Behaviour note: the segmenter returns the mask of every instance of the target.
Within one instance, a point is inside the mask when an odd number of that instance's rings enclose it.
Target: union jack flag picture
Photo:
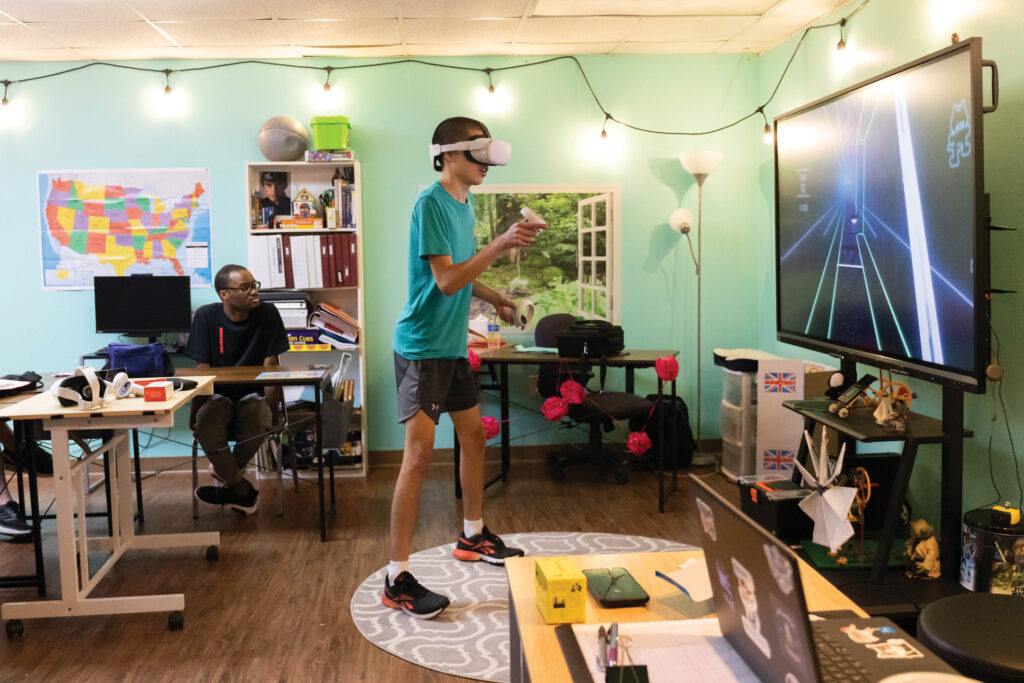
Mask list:
[[[775,449],[768,449],[763,452],[762,460],[763,470],[781,471],[784,470],[792,470],[794,466],[794,452],[791,450]]]
[[[796,374],[791,372],[766,372],[764,378],[764,389],[766,393],[795,393],[797,381]]]

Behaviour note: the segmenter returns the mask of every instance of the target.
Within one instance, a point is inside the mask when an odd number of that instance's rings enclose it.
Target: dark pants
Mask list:
[[[261,446],[272,423],[272,412],[265,398],[255,393],[247,395],[236,401],[219,394],[214,394],[197,410],[195,435],[219,477],[229,485],[235,485],[243,479],[242,472]],[[228,440],[236,440],[233,454],[228,445]]]

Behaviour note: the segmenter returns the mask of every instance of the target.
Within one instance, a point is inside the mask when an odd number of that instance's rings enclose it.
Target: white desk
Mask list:
[[[90,593],[128,549],[209,546],[208,558],[215,558],[219,532],[137,535],[134,530],[129,432],[135,428],[173,427],[174,413],[196,395],[212,393],[212,377],[183,377],[199,382],[196,389],[174,393],[169,401],[145,402],[141,397],[110,401],[100,410],[88,411],[61,407],[48,391],[0,409],[0,416],[13,420],[41,420],[43,428],[51,433],[61,595],[59,600],[5,603],[0,608],[0,617],[7,621],[8,634],[21,631],[20,620],[26,618],[57,617],[154,612],[169,612],[169,627],[173,630],[183,625],[184,594],[89,598]],[[110,508],[112,535],[91,539],[87,537],[84,490],[82,481],[85,465],[102,454],[108,457],[111,498]],[[69,451],[69,432],[101,431],[110,431],[114,434],[101,448],[72,463]],[[89,572],[88,553],[94,550],[107,550],[112,554],[94,574]]]

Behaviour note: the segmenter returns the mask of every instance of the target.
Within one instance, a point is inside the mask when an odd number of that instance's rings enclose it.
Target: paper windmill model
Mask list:
[[[823,429],[820,449],[816,449],[810,436],[806,430],[804,436],[809,449],[809,462],[815,471],[813,475],[798,462],[795,464],[803,475],[805,484],[814,487],[813,491],[800,502],[799,506],[814,522],[812,542],[829,547],[830,551],[835,552],[854,534],[853,528],[848,518],[850,508],[857,492],[856,488],[837,486],[834,483],[841,471],[845,450],[845,443],[839,454],[835,465],[831,467],[827,451],[827,437]]]

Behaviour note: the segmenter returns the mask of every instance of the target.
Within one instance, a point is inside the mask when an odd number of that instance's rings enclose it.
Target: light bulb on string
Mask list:
[[[172,71],[171,69],[164,69],[163,72],[165,76],[165,82],[164,95],[171,95],[172,89],[169,83],[169,77]]]
[[[840,33],[840,38],[836,46],[836,51],[843,51],[846,47],[846,42],[844,38],[844,34],[843,30],[847,22],[847,18],[842,18],[839,23]]]
[[[604,121],[602,125],[600,136],[603,139],[607,139],[608,136],[606,128],[608,120],[612,118],[611,114],[606,112]]]
[[[330,77],[333,67],[329,66],[325,67],[326,77],[323,89],[324,92],[329,93],[331,88],[329,81]]]
[[[763,110],[763,106],[758,108],[757,112],[761,114],[764,122],[763,135],[764,143],[770,145],[772,144],[774,138],[772,129]]]

